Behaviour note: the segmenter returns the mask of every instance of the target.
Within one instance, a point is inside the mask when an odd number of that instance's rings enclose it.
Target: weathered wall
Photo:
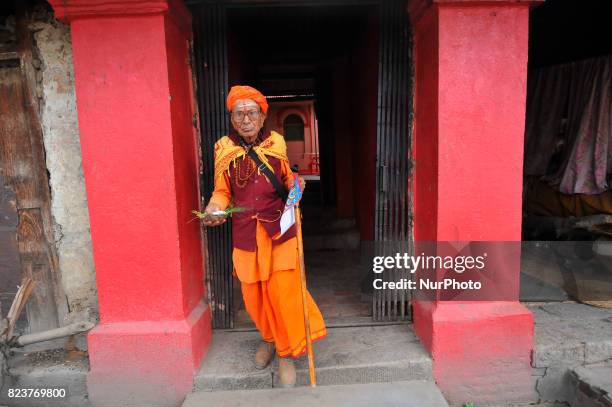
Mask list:
[[[97,298],[87,202],[82,165],[75,95],[70,31],[68,26],[54,19],[49,9],[40,7],[33,10],[32,19],[30,24],[38,54],[34,59],[34,65],[37,70],[37,88],[47,167],[49,174],[52,201],[51,208],[54,221],[54,231],[62,283],[69,309],[69,314],[59,317],[64,319],[61,324],[82,319],[97,320]]]

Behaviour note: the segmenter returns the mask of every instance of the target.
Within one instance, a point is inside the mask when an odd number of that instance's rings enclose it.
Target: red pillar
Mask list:
[[[51,0],[57,17],[69,22],[71,27],[78,114],[85,179],[88,199],[100,311],[100,322],[88,336],[91,369],[88,379],[89,396],[94,405],[176,406],[192,388],[194,372],[205,353],[211,336],[210,313],[204,302],[203,267],[199,222],[190,222],[190,211],[199,207],[197,139],[192,123],[193,105],[188,43],[191,33],[190,13],[179,1],[93,0]]]
[[[501,0],[412,0],[409,10],[415,35],[416,94],[415,99],[415,240],[426,241],[521,241],[521,225],[523,149],[527,64],[529,2]],[[533,346],[533,316],[520,302],[517,294],[515,300],[482,302],[418,301],[414,304],[415,330],[433,357],[435,379],[447,397],[454,403],[529,400],[534,397],[530,363]],[[516,257],[516,265],[508,279],[518,284],[520,263]]]

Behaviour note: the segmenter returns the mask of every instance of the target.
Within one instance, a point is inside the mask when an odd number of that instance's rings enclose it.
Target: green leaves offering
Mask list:
[[[238,207],[233,206],[233,204],[230,204],[225,210],[224,212],[228,215],[232,214],[233,213],[243,212],[247,209],[246,208]]]
[[[231,204],[225,210],[221,211],[216,211],[210,214],[205,212],[200,212],[192,209],[192,213],[201,220],[208,219],[217,219],[226,217],[234,213],[242,212],[246,210],[246,208],[236,207]]]

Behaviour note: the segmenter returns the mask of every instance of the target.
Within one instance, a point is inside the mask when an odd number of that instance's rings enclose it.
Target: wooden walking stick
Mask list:
[[[294,205],[295,216],[295,220],[297,232],[297,247],[300,264],[301,282],[301,288],[303,304],[303,309],[305,329],[308,360],[310,381],[311,387],[316,387],[316,381],[314,359],[308,309],[307,296],[307,292],[304,257],[303,246],[301,222],[301,213],[298,202]]]

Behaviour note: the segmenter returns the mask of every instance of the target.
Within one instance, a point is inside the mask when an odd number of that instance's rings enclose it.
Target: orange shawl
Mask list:
[[[215,143],[215,151],[214,155],[215,163],[215,179],[224,172],[229,170],[230,165],[237,159],[246,155],[245,149],[239,145],[235,144],[228,136],[224,136]],[[253,148],[256,153],[265,165],[273,172],[273,169],[265,156],[271,156],[283,160],[288,160],[286,150],[286,144],[284,138],[277,132],[271,130],[271,135]]]

